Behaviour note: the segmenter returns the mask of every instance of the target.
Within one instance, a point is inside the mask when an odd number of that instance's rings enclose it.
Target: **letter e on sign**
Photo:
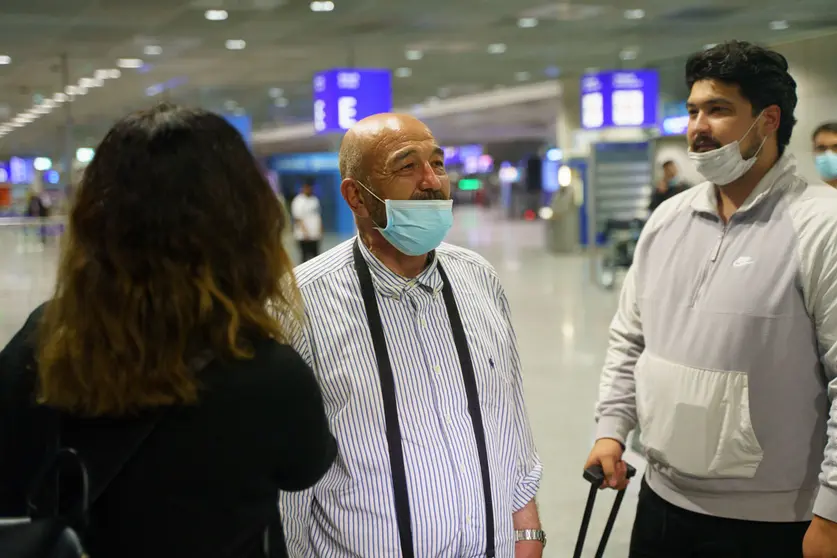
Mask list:
[[[353,126],[356,122],[357,110],[356,111],[357,102],[357,98],[347,96],[338,98],[338,119],[339,127],[344,130],[347,130]]]
[[[323,131],[326,127],[326,102],[322,100],[318,100],[314,102],[314,127],[316,131]]]

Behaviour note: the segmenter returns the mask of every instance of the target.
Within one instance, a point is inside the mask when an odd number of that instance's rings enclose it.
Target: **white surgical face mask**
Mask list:
[[[730,143],[720,148],[706,152],[688,152],[689,158],[694,162],[697,171],[709,181],[719,186],[724,186],[738,179],[751,169],[755,163],[767,137],[763,139],[756,153],[750,159],[743,159],[740,148],[740,141],[747,137],[761,117],[763,112],[754,122],[741,139]]]

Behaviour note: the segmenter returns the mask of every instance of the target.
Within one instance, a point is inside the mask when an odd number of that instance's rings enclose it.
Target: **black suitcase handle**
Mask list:
[[[605,478],[601,465],[595,465],[585,470],[583,476],[591,485],[573,557],[580,558],[582,552],[597,494]],[[624,490],[619,490],[617,494],[594,558],[602,558],[624,496]],[[627,470],[626,478],[629,479],[635,476],[637,471],[634,467],[626,462]]]

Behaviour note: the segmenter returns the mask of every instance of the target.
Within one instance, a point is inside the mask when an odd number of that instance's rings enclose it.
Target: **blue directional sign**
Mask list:
[[[653,127],[657,125],[659,88],[659,73],[655,70],[617,70],[586,74],[581,77],[581,105],[582,127],[586,129],[595,129],[613,127]]]
[[[315,75],[313,83],[314,95],[314,126],[316,133],[320,134],[345,132],[358,121],[371,115],[392,111],[392,80],[391,71],[387,69],[331,69]]]

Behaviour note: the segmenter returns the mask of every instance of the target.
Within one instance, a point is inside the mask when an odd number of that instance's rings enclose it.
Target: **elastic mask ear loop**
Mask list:
[[[356,182],[365,190],[375,198],[383,204],[386,205],[386,202],[377,195],[369,188],[365,184],[359,180],[355,179]],[[376,223],[370,213],[370,218],[375,226],[381,231],[387,227],[382,227]]]
[[[379,201],[382,203],[387,203],[382,199],[377,195],[369,188],[362,182],[359,180],[355,179],[356,182],[365,190]]]
[[[758,157],[768,137],[767,134],[763,139],[759,147],[755,153],[751,158],[755,159]],[[762,111],[757,118],[753,123],[750,128],[745,135],[745,138],[750,133],[756,124],[762,117],[764,115],[764,111]]]

